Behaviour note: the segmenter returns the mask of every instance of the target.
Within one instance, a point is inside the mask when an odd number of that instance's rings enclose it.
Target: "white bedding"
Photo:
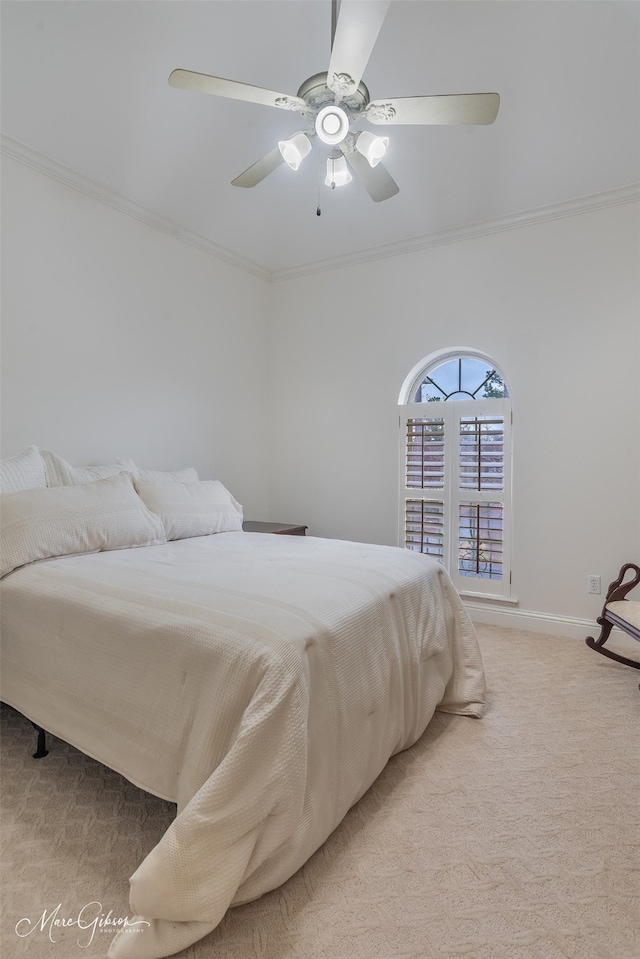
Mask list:
[[[287,880],[324,841],[393,755],[418,740],[436,709],[477,716],[482,712],[484,677],[474,629],[442,566],[422,555],[401,549],[313,538],[229,532],[153,546],[36,562],[9,575],[2,583],[3,637],[2,699],[51,732],[119,772],[142,788],[178,804],[178,817],[131,878],[131,911],[152,922],[142,935],[118,934],[109,950],[110,957],[159,957],[173,954],[214,929],[229,906],[253,899]]]

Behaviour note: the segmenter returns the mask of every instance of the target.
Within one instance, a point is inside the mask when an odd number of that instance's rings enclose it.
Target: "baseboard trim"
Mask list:
[[[464,604],[473,622],[478,625],[506,627],[584,642],[587,636],[598,637],[600,633],[600,628],[595,621],[554,615],[533,611],[493,607],[483,604],[468,602]],[[639,643],[623,631],[614,626],[610,639],[607,644],[607,648],[640,663]],[[595,662],[601,658],[596,655]]]
[[[507,627],[550,635],[554,635],[583,640],[589,635],[598,636],[599,628],[594,620],[589,620],[550,614],[536,611],[517,609],[512,609],[471,602],[463,600],[465,607],[474,623]]]

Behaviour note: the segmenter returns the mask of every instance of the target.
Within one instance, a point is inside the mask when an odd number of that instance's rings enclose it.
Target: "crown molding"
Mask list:
[[[271,278],[271,272],[257,264],[195,233],[181,227],[172,221],[163,217],[110,189],[77,173],[71,169],[19,142],[3,134],[0,138],[0,153],[55,179],[69,187],[90,197],[151,227],[192,246],[208,255],[212,256],[268,282]]]
[[[483,221],[476,222],[448,230],[423,235],[407,240],[372,248],[349,255],[330,258],[276,271],[271,274],[271,282],[279,282],[369,262],[384,258],[400,255],[534,225],[549,221],[587,213],[640,200],[640,183],[596,194],[581,197],[544,207]]]
[[[196,233],[192,232],[128,199],[120,194],[81,175],[54,160],[3,134],[0,138],[0,153],[37,170],[86,195],[233,266],[268,282],[280,282],[414,252],[563,218],[579,215],[640,200],[640,183],[502,217],[473,223],[448,230],[422,235],[406,240],[379,246],[351,254],[308,263],[279,270],[271,271]]]

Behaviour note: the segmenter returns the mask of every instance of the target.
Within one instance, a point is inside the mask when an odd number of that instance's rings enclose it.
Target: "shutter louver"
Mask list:
[[[439,561],[443,561],[444,535],[444,503],[437,501],[414,499],[406,499],[405,504],[405,547],[409,549],[430,555]]]
[[[502,490],[504,479],[504,426],[502,417],[479,416],[460,418],[460,490]]]
[[[415,489],[442,489],[444,485],[444,420],[440,418],[430,418],[423,417],[406,419],[406,461],[405,466],[406,488]]]

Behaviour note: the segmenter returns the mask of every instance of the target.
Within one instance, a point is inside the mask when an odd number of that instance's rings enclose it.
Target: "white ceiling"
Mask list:
[[[403,0],[393,1],[363,78],[373,99],[412,95],[498,91],[501,97],[500,115],[492,126],[393,126],[384,131],[392,139],[384,163],[401,188],[398,196],[374,204],[357,181],[334,191],[320,184],[316,149],[295,174],[284,164],[254,189],[233,188],[229,181],[305,123],[296,113],[169,88],[167,78],[176,66],[295,94],[304,79],[328,68],[331,0],[3,0],[1,5],[2,53],[2,134],[272,273],[352,254],[629,186],[640,181],[640,3],[605,0]],[[316,216],[319,190],[322,216]]]

